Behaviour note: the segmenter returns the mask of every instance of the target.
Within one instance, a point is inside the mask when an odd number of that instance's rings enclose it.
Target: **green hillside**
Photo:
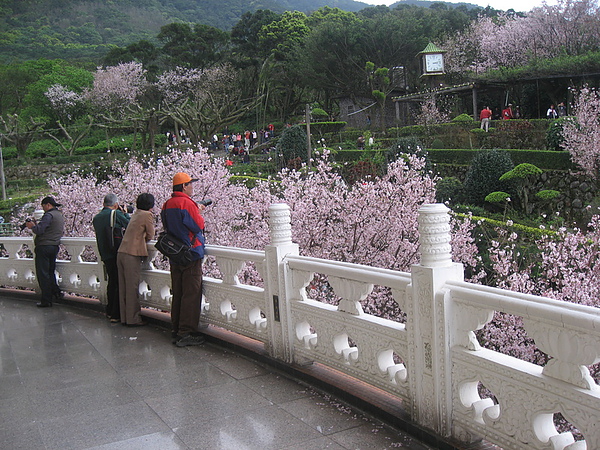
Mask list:
[[[113,46],[124,46],[144,39],[153,41],[163,25],[175,22],[200,23],[227,30],[237,23],[244,13],[264,9],[281,12],[291,8],[307,12],[328,4],[348,10],[358,11],[368,5],[352,0],[286,0],[281,2],[274,0],[115,0],[0,0],[0,63],[42,58],[59,58],[71,60],[99,60]]]
[[[278,13],[296,10],[307,14],[324,6],[336,7],[346,11],[358,11],[373,5],[353,0],[113,0],[0,0],[0,64],[44,58],[98,63],[111,47],[123,47],[142,40],[155,41],[161,27],[174,22],[195,23],[205,24],[228,31],[239,21],[244,13],[260,10],[268,10]],[[436,3],[419,0],[408,0],[394,4],[428,6]],[[476,6],[460,4],[467,9]]]

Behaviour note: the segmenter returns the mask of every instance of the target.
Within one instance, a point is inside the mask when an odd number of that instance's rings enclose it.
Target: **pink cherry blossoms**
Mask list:
[[[577,55],[587,51],[597,49],[600,44],[600,35],[597,31],[600,24],[597,0],[560,0],[554,5],[544,5],[534,9],[524,16],[506,13],[502,13],[495,17],[481,17],[466,30],[449,37],[441,46],[447,51],[446,69],[451,72],[471,71],[477,73],[502,67],[517,67],[539,59],[556,57],[562,54]]]
[[[576,95],[573,105],[573,113],[575,120],[566,121],[563,125],[563,135],[564,139],[563,148],[570,153],[572,161],[578,165],[586,174],[594,178],[598,178],[600,166],[600,126],[597,119],[600,115],[600,95],[597,90],[587,87],[583,87]]]

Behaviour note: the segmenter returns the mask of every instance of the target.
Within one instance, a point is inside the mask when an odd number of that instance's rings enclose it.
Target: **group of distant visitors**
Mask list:
[[[142,193],[137,197],[135,209],[123,207],[115,194],[109,193],[104,198],[102,210],[92,219],[100,258],[104,267],[104,277],[107,282],[107,296],[106,315],[110,322],[135,327],[148,325],[142,318],[139,296],[139,285],[143,260],[148,257],[147,242],[154,238],[155,232],[153,208],[155,204],[154,196],[149,193]],[[199,179],[190,177],[187,173],[181,172],[173,176],[172,196],[162,205],[161,218],[165,231],[191,247],[191,263],[181,266],[170,260],[172,299],[171,318],[173,343],[179,347],[198,345],[204,343],[204,336],[199,330],[202,289],[202,260],[204,255],[203,236],[205,224],[202,214],[207,205],[196,203],[192,198],[194,190],[193,183]],[[51,307],[54,300],[62,299],[63,295],[57,283],[55,272],[60,240],[64,233],[64,218],[54,197],[45,197],[41,202],[44,213],[39,222],[31,218],[23,224],[34,233],[35,259],[36,274],[41,292],[41,300],[37,307]]]
[[[518,119],[522,118],[522,116],[519,105],[513,108],[513,104],[509,104],[501,111],[500,118],[503,120]],[[481,124],[480,128],[488,133],[490,122],[493,116],[493,112],[487,104],[481,111],[479,117]],[[546,117],[549,119],[554,119],[566,116],[567,114],[567,110],[564,102],[560,102],[556,110],[553,104],[547,111]]]

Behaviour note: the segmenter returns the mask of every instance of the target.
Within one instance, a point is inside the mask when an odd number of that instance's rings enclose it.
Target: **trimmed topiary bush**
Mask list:
[[[432,143],[430,147],[432,149],[444,149],[446,148],[444,143],[441,139],[437,138],[435,138]]]
[[[299,159],[304,162],[306,162],[308,158],[307,141],[306,129],[300,125],[295,125],[284,130],[277,144],[277,152],[283,156],[283,166],[289,166],[293,160],[296,166],[296,160]]]
[[[474,121],[473,117],[467,114],[463,113],[456,117],[451,120],[451,122],[474,122]]]
[[[497,191],[489,194],[485,197],[485,201],[488,202],[498,204],[506,202],[510,197],[511,196],[507,193],[502,191]]]
[[[535,194],[536,198],[542,201],[550,201],[555,199],[560,196],[560,192],[555,190],[542,190]]]
[[[484,206],[485,202],[485,197],[490,193],[496,191],[510,191],[508,184],[500,181],[501,176],[512,169],[514,165],[508,152],[497,150],[484,150],[477,153],[474,157],[465,178],[464,187],[464,195],[466,202],[476,205]]]
[[[313,108],[311,112],[311,114],[312,118],[316,121],[326,120],[329,116],[326,111],[320,108]]]

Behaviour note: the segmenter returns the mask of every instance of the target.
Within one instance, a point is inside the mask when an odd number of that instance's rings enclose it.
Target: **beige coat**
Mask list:
[[[155,230],[153,212],[137,209],[133,214],[127,227],[121,244],[118,251],[120,253],[124,253],[135,256],[148,256],[146,242],[154,238]]]

